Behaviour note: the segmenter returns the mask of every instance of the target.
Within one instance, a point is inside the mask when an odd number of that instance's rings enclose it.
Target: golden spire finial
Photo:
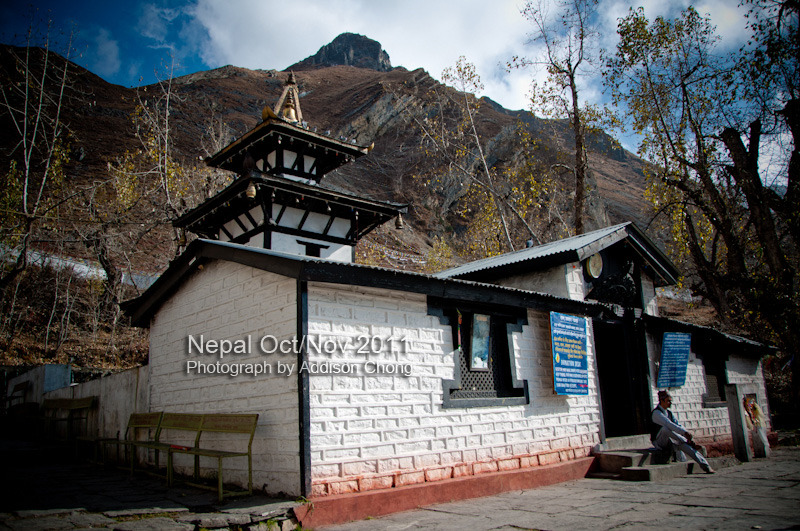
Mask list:
[[[293,91],[290,91],[288,95],[287,100],[283,107],[282,112],[282,117],[290,122],[298,122],[297,117],[295,103],[295,99]]]
[[[289,122],[295,123],[303,121],[302,111],[300,107],[299,94],[295,77],[293,72],[290,72],[288,77],[282,94],[273,108],[265,107],[262,112],[262,120],[272,119],[280,117]]]

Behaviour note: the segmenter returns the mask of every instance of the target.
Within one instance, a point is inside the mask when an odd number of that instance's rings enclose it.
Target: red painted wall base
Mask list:
[[[593,464],[594,458],[588,457],[551,465],[489,473],[401,487],[348,494],[312,498],[309,503],[295,509],[296,517],[303,527],[316,527],[364,519],[368,517],[375,517],[434,504],[492,495],[508,491],[530,489],[585,477]]]

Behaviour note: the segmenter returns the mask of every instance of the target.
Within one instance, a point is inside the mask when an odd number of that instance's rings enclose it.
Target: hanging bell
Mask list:
[[[246,197],[249,199],[253,199],[256,197],[257,191],[255,184],[251,181],[248,186],[246,190]]]

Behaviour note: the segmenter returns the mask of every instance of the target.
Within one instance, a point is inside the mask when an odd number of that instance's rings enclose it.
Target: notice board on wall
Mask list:
[[[551,311],[550,315],[554,377],[554,391],[560,395],[588,395],[588,372],[586,318]]]
[[[657,384],[659,388],[680,387],[685,384],[689,355],[691,348],[691,333],[664,332],[663,337]]]

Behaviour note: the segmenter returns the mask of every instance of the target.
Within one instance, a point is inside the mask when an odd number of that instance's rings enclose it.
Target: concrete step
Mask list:
[[[599,444],[594,447],[593,452],[595,453],[607,451],[612,451],[633,449],[648,448],[651,444],[649,434],[640,434],[638,435],[607,438],[605,442]]]
[[[597,467],[600,471],[619,474],[624,468],[633,467],[638,467],[651,464],[651,452],[647,449],[636,449],[638,450],[620,451],[605,451],[595,454]]]
[[[690,474],[705,474],[698,464],[691,460],[684,462],[675,462],[666,464],[652,465],[647,465],[639,467],[627,467],[621,471],[621,479],[629,481],[662,481]],[[715,470],[739,464],[739,462],[736,458],[729,456],[708,459],[710,466]]]
[[[694,473],[704,473],[694,461],[682,462],[667,462],[670,457],[667,453],[657,451],[650,445],[649,436],[644,434],[635,436],[612,438],[595,448],[594,452],[595,460],[593,471],[590,477],[634,481],[659,481]],[[729,466],[731,461],[736,462],[735,458],[719,458],[709,461],[712,467]],[[704,447],[703,454],[707,455]]]
[[[662,481],[693,473],[695,469],[701,472],[698,465],[692,461],[691,463],[684,462],[680,462],[658,465],[630,466],[621,470],[621,479],[627,481]]]
[[[690,460],[686,462],[676,462],[665,464],[648,464],[627,466],[620,469],[618,473],[602,470],[593,473],[588,477],[611,479],[618,479],[628,481],[662,481],[690,474],[705,474],[696,462]],[[740,463],[734,457],[726,456],[718,458],[709,459],[710,467],[717,469],[735,465]]]

